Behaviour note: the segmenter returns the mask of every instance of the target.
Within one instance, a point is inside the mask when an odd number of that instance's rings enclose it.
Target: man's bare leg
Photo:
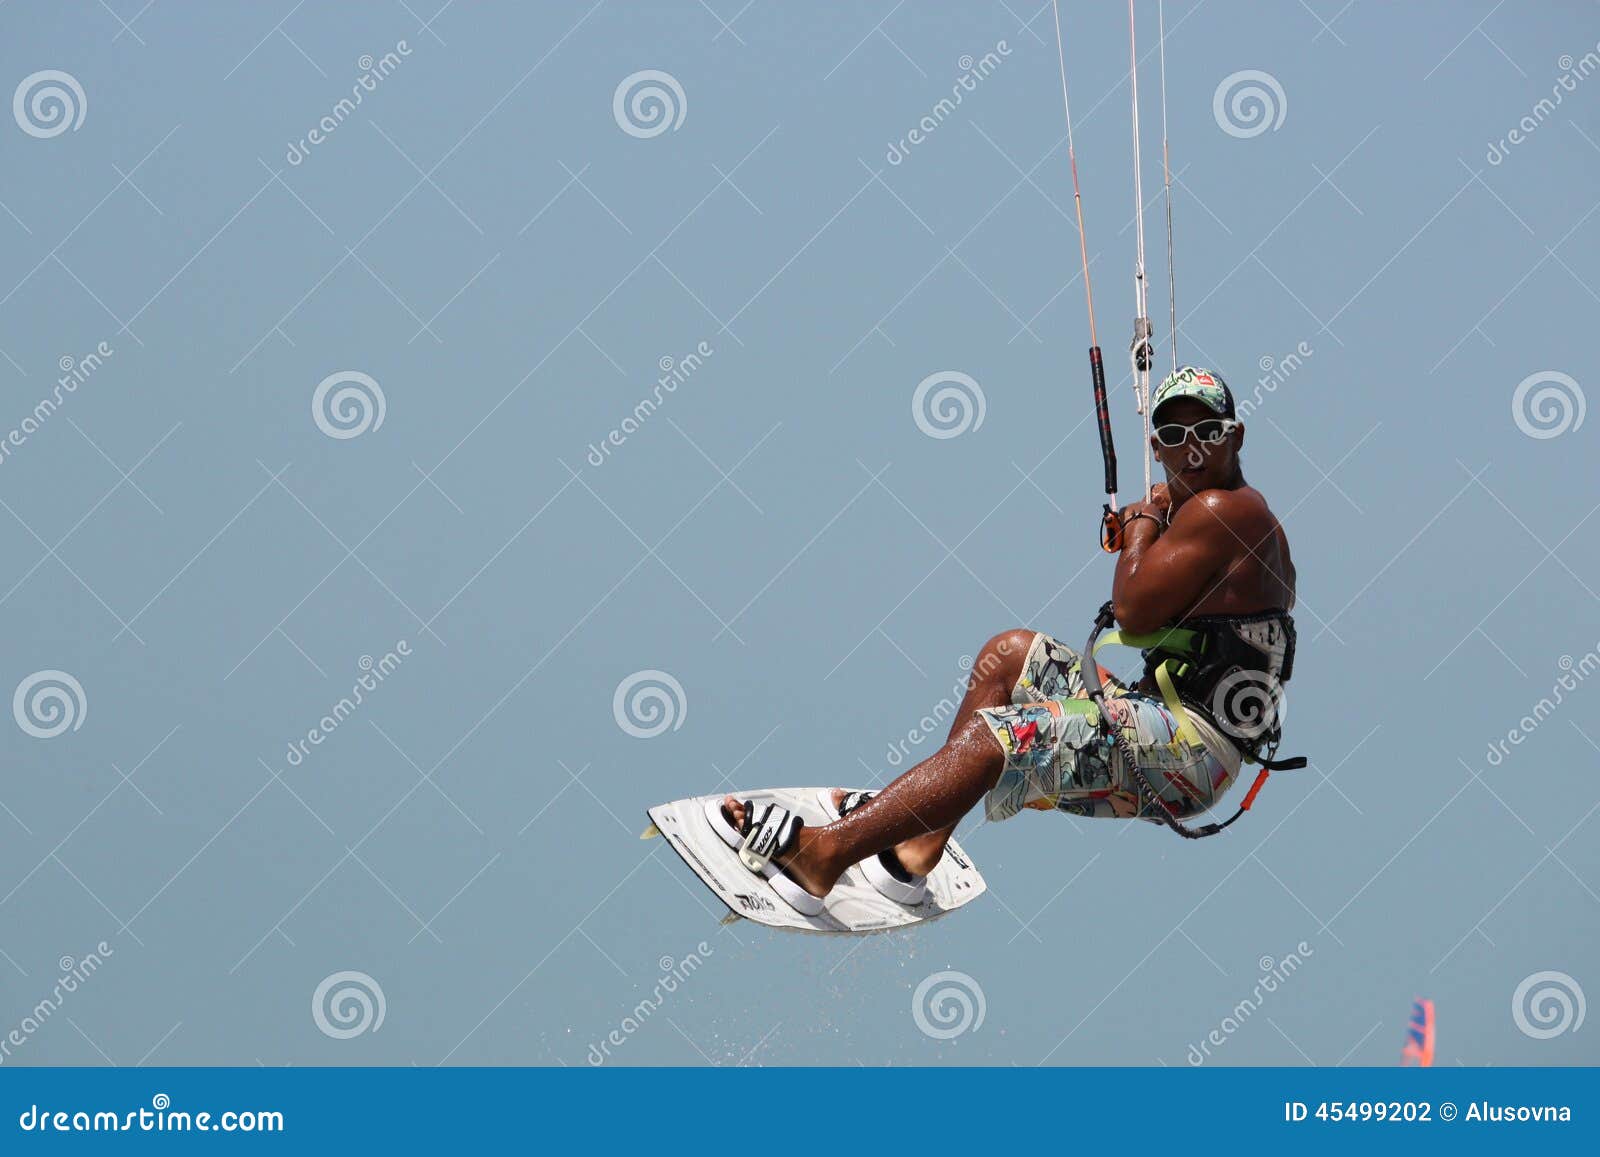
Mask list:
[[[949,738],[954,740],[958,728],[979,709],[1008,705],[1036,632],[1025,629],[1016,629],[996,636],[988,641],[975,659],[964,699],[956,714]],[[937,865],[957,825],[952,824],[940,830],[913,838],[897,846],[895,852],[900,864],[912,875],[928,875]]]
[[[1003,753],[976,710],[1008,704],[1035,632],[1016,629],[994,637],[983,647],[974,663],[967,691],[947,741],[936,753],[907,771],[849,816],[822,828],[802,828],[797,850],[779,860],[786,873],[814,895],[824,895],[851,864],[894,847],[902,865],[912,874],[925,874],[936,865],[957,823],[996,783],[1003,765]],[[743,803],[729,795],[723,805],[737,826],[743,823]]]

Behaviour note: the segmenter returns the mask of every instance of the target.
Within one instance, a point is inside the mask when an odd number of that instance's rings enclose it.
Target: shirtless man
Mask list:
[[[1107,679],[1104,709],[1121,740],[1113,744],[1085,690],[1078,654],[1048,635],[1022,628],[1000,633],[983,645],[946,744],[875,795],[832,793],[837,821],[815,828],[773,804],[754,808],[730,795],[723,802],[724,837],[796,909],[810,915],[849,866],[873,858],[884,870],[867,873],[879,890],[910,903],[940,858],[957,822],[982,799],[990,820],[1006,819],[1025,807],[1088,816],[1156,819],[1123,762],[1130,751],[1171,816],[1184,819],[1207,810],[1233,784],[1242,759],[1277,741],[1276,705],[1293,663],[1295,574],[1285,533],[1260,493],[1246,483],[1238,460],[1245,436],[1231,394],[1218,374],[1183,366],[1163,382],[1152,397],[1152,449],[1168,479],[1148,498],[1121,511],[1124,540],[1112,587],[1112,610],[1126,640],[1146,650],[1146,676],[1131,689]]]

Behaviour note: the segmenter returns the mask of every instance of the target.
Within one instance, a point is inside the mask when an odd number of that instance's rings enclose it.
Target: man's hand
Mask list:
[[[1131,503],[1123,508],[1119,516],[1125,528],[1131,528],[1135,519],[1154,522],[1157,533],[1165,529],[1169,521],[1171,502],[1167,487],[1164,483],[1157,483],[1152,489],[1150,496],[1147,500]]]

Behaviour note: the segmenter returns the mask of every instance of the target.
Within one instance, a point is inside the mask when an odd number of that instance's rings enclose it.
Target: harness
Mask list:
[[[1149,634],[1107,630],[1115,621],[1111,602],[1101,607],[1085,647],[1081,673],[1089,697],[1097,706],[1101,730],[1117,747],[1139,791],[1165,824],[1185,838],[1196,839],[1218,834],[1248,811],[1272,771],[1306,768],[1307,758],[1275,759],[1282,733],[1277,707],[1282,686],[1292,674],[1295,640],[1292,617],[1280,610],[1255,615],[1197,617]],[[1235,813],[1225,821],[1193,828],[1182,823],[1148,780],[1127,737],[1110,721],[1095,652],[1110,644],[1132,646],[1144,651],[1146,676],[1153,680],[1177,725],[1176,741],[1204,747],[1190,717],[1196,711],[1231,739],[1243,760],[1261,768]]]

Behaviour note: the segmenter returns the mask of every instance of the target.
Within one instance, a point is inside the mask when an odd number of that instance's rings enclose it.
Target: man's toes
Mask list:
[[[723,809],[733,825],[736,829],[742,829],[744,821],[744,807],[743,802],[730,795],[725,796],[723,803]]]

